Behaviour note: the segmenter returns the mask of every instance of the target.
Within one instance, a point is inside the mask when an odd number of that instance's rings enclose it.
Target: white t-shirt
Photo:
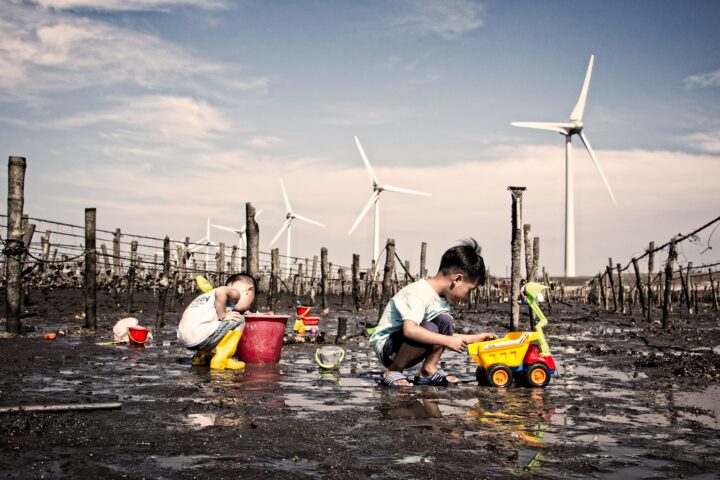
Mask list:
[[[203,294],[197,297],[185,310],[179,323],[177,336],[179,343],[187,347],[192,347],[198,345],[213,334],[219,326],[220,322],[215,307],[215,288],[209,292]]]
[[[409,320],[419,324],[425,321],[430,321],[441,313],[449,312],[449,305],[446,299],[440,296],[430,285],[426,279],[421,279],[403,288],[394,295],[386,307],[374,333],[369,340],[375,354],[379,356],[388,337],[402,328],[404,320]]]

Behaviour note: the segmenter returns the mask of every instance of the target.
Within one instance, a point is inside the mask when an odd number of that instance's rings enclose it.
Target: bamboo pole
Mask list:
[[[19,334],[21,330],[21,318],[22,269],[21,264],[23,250],[23,241],[22,222],[24,203],[24,183],[26,167],[26,161],[25,157],[10,156],[8,164],[8,185],[7,230],[5,244],[6,268],[6,330],[11,333]]]
[[[94,330],[97,328],[97,304],[96,251],[96,208],[85,208],[85,267],[84,282],[85,314],[86,316],[85,327]]]

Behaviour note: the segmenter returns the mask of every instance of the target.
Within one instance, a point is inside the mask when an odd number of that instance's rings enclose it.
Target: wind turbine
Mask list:
[[[246,236],[247,224],[245,224],[241,227],[235,228],[214,224],[210,225],[215,228],[223,230],[237,234],[239,236],[238,243],[238,248],[243,249],[246,242]],[[261,209],[256,212],[255,218],[259,217],[263,210]]]
[[[286,268],[289,275],[290,270],[291,254],[291,230],[292,224],[295,219],[301,220],[319,226],[324,227],[323,224],[300,215],[293,212],[289,201],[283,181],[280,178],[281,187],[287,212],[286,215],[286,220],[276,235],[269,244],[270,248],[274,244],[284,231],[287,231],[287,245],[286,255],[287,259]]]
[[[605,185],[614,204],[617,205],[614,195],[600,164],[592,149],[590,144],[583,131],[584,125],[582,121],[595,55],[591,55],[587,71],[579,98],[571,114],[568,122],[564,123],[538,122],[511,122],[512,126],[553,131],[565,136],[565,188],[566,192],[565,205],[565,277],[575,276],[575,244],[574,221],[574,204],[572,170],[572,135],[578,135],[587,150]]]
[[[349,231],[350,235],[374,204],[374,226],[373,249],[373,261],[377,262],[379,258],[379,203],[381,192],[386,191],[425,196],[431,196],[430,194],[418,191],[388,185],[380,184],[360,142],[356,136],[354,138],[373,185],[373,193],[353,225]]]
[[[195,252],[199,250],[204,246],[206,251],[206,257],[205,261],[206,265],[206,269],[209,265],[209,250],[210,246],[217,246],[216,243],[211,241],[210,232],[210,217],[207,218],[206,236],[192,243],[195,243],[188,248],[188,252]]]

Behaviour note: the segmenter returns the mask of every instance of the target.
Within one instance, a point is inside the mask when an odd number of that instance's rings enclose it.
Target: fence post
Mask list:
[[[531,224],[523,224],[523,241],[525,257],[525,265],[526,275],[525,277],[527,281],[531,281],[532,273],[533,255],[532,248],[532,244],[530,240]]]
[[[216,267],[217,269],[217,286],[224,285],[225,263],[225,245],[222,241],[219,245],[218,258]]]
[[[622,266],[618,262],[616,266],[618,274],[618,302],[620,306],[620,313],[623,314],[625,313],[625,295],[623,282],[622,277]]]
[[[665,268],[665,286],[663,294],[663,307],[662,326],[664,330],[670,327],[669,317],[671,303],[671,299],[673,276],[674,263],[676,258],[675,241],[673,238],[670,244],[667,262]]]
[[[85,208],[85,270],[84,274],[85,312],[86,318],[85,327],[93,330],[97,328],[97,303],[96,262],[97,258],[96,249],[96,208]]]
[[[519,315],[520,311],[519,298],[521,271],[521,240],[522,195],[526,188],[509,186],[508,189],[511,193],[511,281],[510,296],[509,300],[511,308],[511,316],[510,331],[518,331],[519,327]]]
[[[647,284],[648,284],[647,307],[647,318],[648,322],[651,321],[652,312],[652,308],[654,301],[654,296],[652,290],[653,283],[654,257],[654,252],[655,246],[654,241],[649,242],[648,255],[648,279]]]
[[[708,270],[708,274],[710,282],[711,294],[713,305],[714,311],[718,311],[719,309],[718,298],[714,280],[713,273],[712,269],[710,267]]]
[[[156,313],[156,320],[155,324],[156,334],[160,334],[160,330],[164,324],[165,307],[167,292],[169,288],[170,253],[170,240],[168,236],[164,237],[163,250],[163,269],[162,276],[160,280],[159,290],[158,305]]]
[[[643,290],[641,277],[639,268],[638,263],[636,258],[633,258],[632,261],[634,269],[636,281],[636,287],[640,301],[641,305],[642,313],[642,318],[646,317],[646,308],[645,296]]]
[[[420,274],[420,278],[424,278],[427,277],[426,260],[427,247],[427,243],[425,242],[421,242],[420,268],[419,273]]]
[[[8,164],[8,188],[7,227],[5,251],[6,259],[6,330],[11,333],[19,334],[21,330],[21,322],[22,268],[21,264],[23,256],[23,233],[22,229],[24,201],[24,183],[26,167],[26,161],[25,157],[10,156]]]
[[[274,312],[277,304],[278,288],[279,271],[280,267],[279,262],[279,248],[273,248],[271,251],[271,272],[268,296],[268,302],[267,304],[270,310]]]
[[[353,300],[356,312],[360,311],[360,305],[361,301],[360,294],[360,258],[359,254],[353,254],[352,267],[352,290]]]
[[[612,258],[609,258],[609,264],[606,268],[609,284],[611,291],[612,298],[613,304],[613,312],[617,312],[618,308],[618,304],[617,299],[614,283],[613,272]]]
[[[694,314],[697,310],[693,308],[693,302],[691,297],[691,293],[693,290],[691,271],[693,266],[693,262],[688,262],[686,270],[685,285],[685,294],[688,313],[690,315]]]
[[[134,240],[131,243],[131,251],[130,266],[128,270],[128,298],[127,309],[128,313],[132,313],[133,300],[135,285],[136,272],[137,264],[137,255],[138,241]]]
[[[328,281],[329,277],[328,252],[327,247],[321,247],[321,277],[320,281],[322,314],[326,315],[329,309],[328,296]],[[313,263],[313,270],[315,270],[317,256],[315,256]]]
[[[536,236],[533,239],[532,267],[531,281],[537,281],[539,263],[540,251],[540,238]]]
[[[384,307],[389,300],[392,286],[392,280],[394,272],[395,250],[395,239],[388,239],[386,245],[386,255],[382,285],[382,291],[378,311],[378,323],[383,312]]]

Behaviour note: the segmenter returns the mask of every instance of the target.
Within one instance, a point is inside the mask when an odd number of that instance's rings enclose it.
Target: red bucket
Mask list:
[[[130,343],[143,344],[147,341],[148,335],[150,331],[148,328],[137,326],[129,326],[128,329],[128,335]]]
[[[297,306],[296,309],[296,316],[299,318],[304,318],[310,315],[311,311],[311,307],[305,306]]]
[[[319,325],[320,317],[311,317],[310,316],[302,318],[302,321],[305,326],[315,326]]]
[[[280,358],[287,321],[290,317],[286,315],[253,314],[245,314],[244,318],[246,322],[236,353],[243,362],[254,364],[277,363]]]

